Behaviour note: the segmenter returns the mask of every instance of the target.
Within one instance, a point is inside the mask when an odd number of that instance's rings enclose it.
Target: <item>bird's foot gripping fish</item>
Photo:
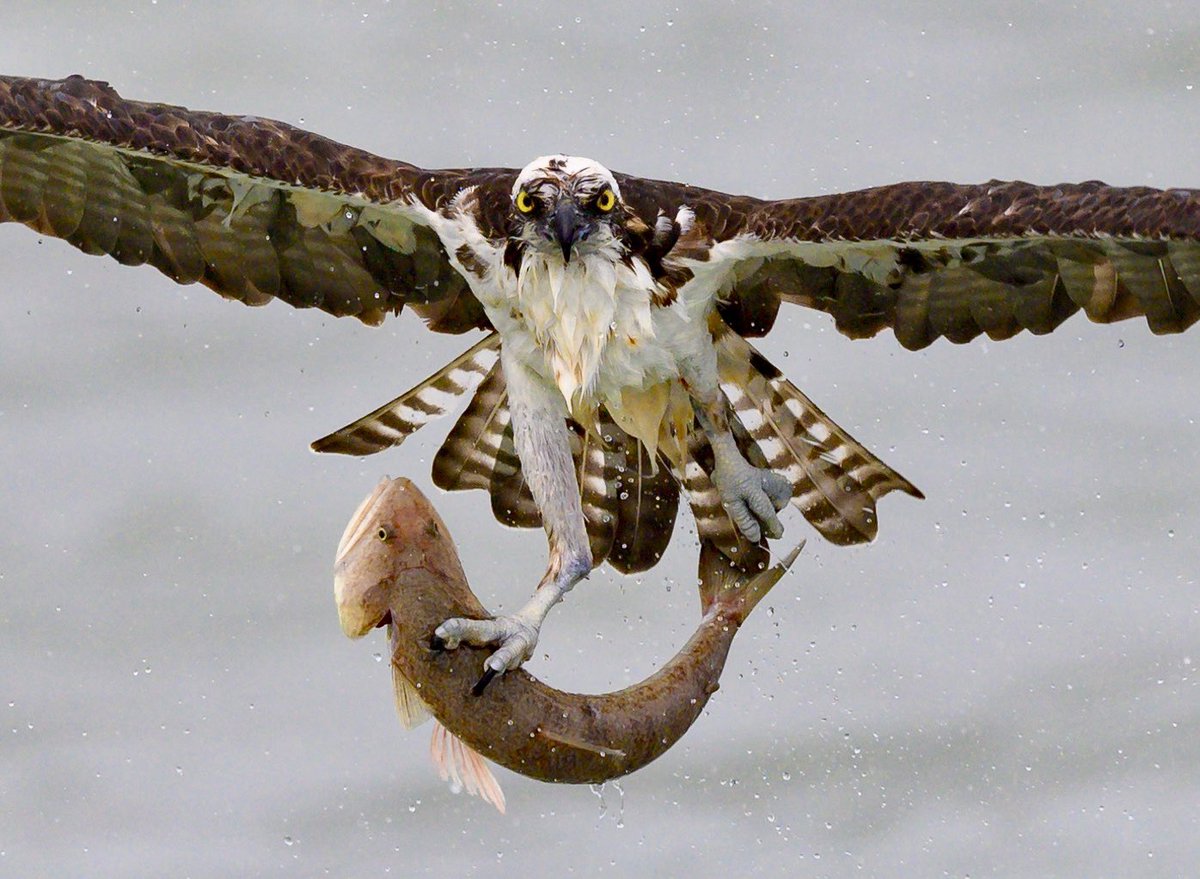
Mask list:
[[[494,680],[485,689],[477,683],[482,648],[443,649],[433,632],[449,616],[477,619],[490,618],[467,584],[452,538],[431,504],[410,481],[400,478],[382,480],[354,513],[338,548],[335,570],[335,593],[342,630],[354,639],[380,626],[389,626],[396,705],[402,721],[409,729],[432,715],[436,720],[430,752],[441,774],[504,811],[504,796],[483,758],[535,779],[563,783],[599,783],[635,771],[667,751],[694,722],[717,687],[732,640],[744,620],[793,562],[799,547],[776,566],[752,575],[736,569],[713,545],[702,545],[698,580],[704,617],[688,643],[654,675],[623,690],[595,696],[554,690],[520,668]]]

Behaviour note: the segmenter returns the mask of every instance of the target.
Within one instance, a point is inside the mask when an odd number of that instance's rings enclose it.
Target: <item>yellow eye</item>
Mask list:
[[[614,192],[610,189],[605,188],[597,197],[594,202],[597,209],[606,213],[612,210],[616,204],[616,198]]]
[[[517,195],[515,203],[518,210],[523,214],[529,214],[535,209],[535,203],[526,190],[521,190]]]
[[[376,537],[383,543],[390,543],[394,537],[394,533],[390,527],[384,525],[379,527],[376,533]]]

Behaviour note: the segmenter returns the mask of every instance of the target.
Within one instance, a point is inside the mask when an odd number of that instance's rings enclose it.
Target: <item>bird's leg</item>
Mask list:
[[[741,454],[729,425],[730,412],[728,402],[720,388],[716,362],[716,352],[706,331],[703,344],[676,359],[681,376],[690,394],[694,413],[711,446],[714,457],[714,467],[711,477],[734,524],[749,541],[757,543],[763,535],[776,540],[783,535],[783,527],[777,515],[790,501],[792,492],[791,485],[785,477],[769,469],[753,467]]]
[[[514,669],[531,656],[538,639],[540,628],[550,608],[592,570],[592,558],[570,444],[565,407],[557,389],[549,388],[524,364],[511,362],[502,353],[515,446],[527,484],[540,511],[549,541],[548,566],[532,597],[517,613],[488,620],[449,619],[436,629],[435,638],[448,650],[463,642],[478,646],[497,645],[496,651],[484,662],[484,676],[475,689],[479,693],[492,676]]]

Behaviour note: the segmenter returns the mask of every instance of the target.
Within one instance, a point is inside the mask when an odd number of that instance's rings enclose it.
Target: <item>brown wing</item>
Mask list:
[[[55,81],[0,77],[0,221],[17,221],[93,254],[108,254],[126,265],[149,263],[179,283],[201,282],[224,296],[257,306],[275,297],[297,307],[315,307],[337,316],[352,315],[372,325],[411,302],[438,331],[459,332],[488,325],[481,307],[449,260],[428,216],[468,184],[506,192],[513,172],[498,170],[428,172],[402,162],[385,159],[275,121],[191,111],[181,107],[126,101],[107,84],[76,77]]]
[[[905,183],[837,195],[771,202],[656,181],[621,178],[622,195],[644,219],[686,204],[696,212],[695,225],[672,252],[677,270],[724,272],[719,308],[728,325],[744,336],[762,336],[773,324],[781,302],[791,302],[831,313],[839,330],[850,337],[868,337],[889,326],[905,348],[922,348],[941,336],[963,343],[985,332],[993,339],[1005,339],[1023,330],[1046,334],[1081,309],[1094,321],[1109,322],[1142,315],[1155,333],[1181,332],[1200,318],[1200,191],[1110,187],[1098,182],[1042,187],[1020,182],[993,182],[977,185],[923,182]]]

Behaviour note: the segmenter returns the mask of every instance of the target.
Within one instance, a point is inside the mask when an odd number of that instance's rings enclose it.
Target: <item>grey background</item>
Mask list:
[[[1099,328],[1077,317],[1052,336],[905,353],[890,335],[859,343],[840,338],[824,316],[791,311],[765,348],[822,407],[923,488],[929,500],[885,499],[878,541],[846,551],[817,540],[736,642],[719,693],[682,744],[646,770],[601,791],[543,785],[497,769],[510,801],[507,818],[447,790],[427,764],[427,730],[404,734],[394,717],[381,637],[353,644],[340,634],[331,597],[331,556],[346,518],[380,474],[406,474],[429,488],[428,466],[449,419],[387,455],[364,460],[312,456],[306,443],[395,396],[468,342],[428,335],[409,314],[379,330],[275,305],[255,311],[4,225],[0,246],[0,876],[457,875],[909,875],[1185,875],[1200,861],[1200,767],[1196,569],[1200,445],[1193,336],[1153,338],[1140,322]],[[1200,8],[1196,3],[978,4],[618,4],[565,5],[48,3],[7,0],[0,12],[0,69],[13,74],[107,78],[129,97],[273,117],[421,165],[521,164],[549,150],[585,153],[621,170],[774,197],[809,194],[911,179],[1105,180],[1115,184],[1200,186]],[[532,669],[560,686],[599,691],[638,680],[675,652],[695,624],[694,545],[685,535],[664,565],[634,581],[600,570],[552,614]],[[544,564],[544,537],[495,525],[480,494],[437,497],[484,603],[511,608],[524,598]],[[788,539],[814,535],[793,515]]]

